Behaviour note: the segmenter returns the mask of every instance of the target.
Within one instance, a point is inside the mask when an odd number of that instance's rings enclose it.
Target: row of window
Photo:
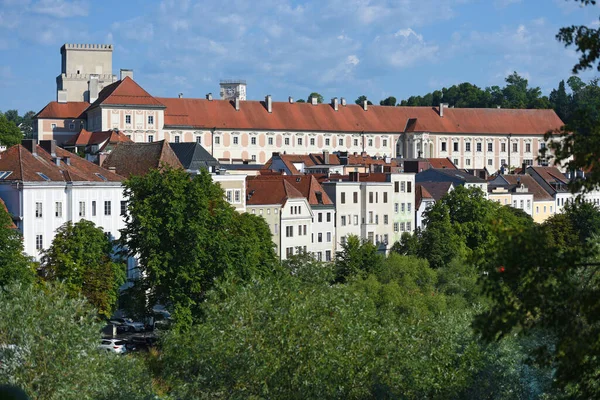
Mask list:
[[[221,145],[221,136],[214,136],[214,145]],[[234,145],[239,145],[239,136],[233,136],[232,141]],[[250,145],[257,145],[257,137],[253,136],[250,139]],[[274,137],[268,137],[267,142],[270,147],[274,145]],[[311,146],[315,146],[316,144],[315,138],[310,138],[309,142]],[[290,144],[290,138],[284,138],[284,144],[289,147]],[[299,137],[297,140],[297,144],[301,146],[303,145],[303,138]],[[382,146],[387,147],[388,143],[388,139],[382,139]],[[173,138],[175,143],[180,143],[180,136],[174,136]],[[367,143],[368,148],[373,146],[373,139],[369,139]],[[196,142],[200,144],[202,143],[201,136],[196,136]],[[330,146],[330,139],[326,137],[325,142],[325,146]],[[354,146],[357,147],[359,146],[359,140],[354,138]],[[343,141],[345,139],[339,139],[338,142],[339,146],[344,146]],[[149,142],[153,142],[153,135],[149,135]]]
[[[397,193],[412,193],[412,181],[395,181],[394,184],[394,191]],[[379,192],[369,192],[368,196],[370,204],[379,203]],[[340,204],[346,204],[346,192],[340,192]],[[388,203],[388,193],[383,191],[382,196],[382,203]],[[352,192],[353,203],[356,204],[358,203],[358,192]]]
[[[43,202],[35,202],[35,214],[36,218],[43,218]],[[63,202],[55,202],[55,217],[62,218],[63,214]],[[112,201],[104,201],[104,215],[108,216],[112,215]],[[86,202],[79,202],[79,208],[78,213],[79,217],[86,217]],[[121,207],[120,211],[120,215],[125,215],[127,208],[127,201],[121,201],[120,205]],[[91,201],[91,216],[96,216],[97,212],[96,201]]]
[[[307,234],[307,225],[298,225],[298,236],[306,236]],[[286,226],[286,237],[293,237],[294,235],[294,226]]]
[[[403,222],[399,223],[397,222],[395,223],[394,224],[394,232],[411,232],[411,222]]]
[[[453,142],[453,152],[459,152],[459,142]],[[471,152],[471,142],[465,142],[465,152]],[[447,142],[441,142],[441,151],[446,153],[447,149]],[[500,143],[501,148],[500,151],[505,153],[507,150],[507,143]],[[530,153],[531,151],[531,143],[525,143],[525,152]],[[489,142],[487,145],[487,151],[492,153],[493,149],[493,143]],[[476,143],[476,152],[482,152],[482,143]],[[512,143],[512,152],[518,152],[518,143]],[[541,143],[540,148],[541,149],[545,148],[545,143]]]
[[[317,221],[319,222],[323,222],[323,214],[325,213],[320,212],[318,213],[317,214]],[[331,222],[331,212],[327,212],[326,215],[326,222]],[[314,220],[313,221],[314,223]]]
[[[525,159],[524,158],[523,163],[530,166],[533,165],[533,160],[531,159]],[[471,161],[468,157],[465,160],[465,166],[471,166]],[[507,160],[505,159],[501,159],[500,161],[500,165],[503,166],[503,165],[507,165]],[[493,159],[488,159],[487,161],[487,165],[489,166],[493,166]],[[454,160],[453,158],[453,163],[457,166],[459,166],[459,159],[455,158]]]
[[[332,252],[330,250],[326,250],[328,251],[325,251],[325,260],[323,260],[323,253],[321,252],[315,252],[314,254],[315,258],[319,261],[332,261],[331,256],[332,256]]]
[[[241,189],[229,189],[225,191],[226,195],[226,200],[231,204],[237,204],[241,203]],[[261,210],[260,209],[262,215],[262,208]]]
[[[128,114],[126,115],[125,116],[125,123],[127,124],[131,124],[132,118],[132,116]],[[154,116],[150,115],[147,118],[147,122],[149,125],[153,125],[154,123]]]
[[[327,243],[331,243],[332,239],[332,233],[330,232],[326,232],[326,241]],[[322,243],[323,241],[323,233],[318,232],[320,233],[317,234],[317,241],[318,243]],[[315,242],[314,237],[314,232],[312,235],[312,239],[311,240],[313,244]]]
[[[373,232],[369,232],[368,235],[368,241],[374,244],[382,243],[387,244],[389,243],[389,238],[388,234],[378,235],[380,234],[374,234]],[[340,239],[340,241],[341,245],[345,245],[348,239],[344,236],[343,235]]]
[[[403,213],[407,212],[411,212],[412,207],[412,203],[395,203],[394,205],[394,209],[395,213],[398,213],[399,211]]]
[[[294,255],[294,247],[287,247],[286,250],[286,254],[287,258],[288,258]],[[307,251],[307,246],[300,247],[302,246],[297,246],[296,248],[297,250],[297,254],[299,254],[303,251],[305,254]]]

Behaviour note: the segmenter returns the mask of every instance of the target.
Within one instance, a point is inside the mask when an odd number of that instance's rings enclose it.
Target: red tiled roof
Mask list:
[[[390,177],[388,173],[359,173],[359,182],[390,182]],[[331,174],[329,178],[330,181],[335,181],[339,180],[346,181],[350,181],[350,175]]]
[[[449,158],[428,158],[427,160],[431,166],[431,168],[440,168],[457,169],[457,168]]]
[[[82,113],[91,105],[87,102],[72,102],[60,103],[56,101],[52,101],[45,106],[42,110],[35,115],[35,118],[67,119],[74,119],[83,118]]]
[[[82,129],[79,133],[69,138],[65,144],[67,146],[99,145],[107,141],[108,143],[133,142],[125,135],[119,131],[112,130],[106,131],[102,131],[90,132],[84,129]]]
[[[419,209],[423,199],[430,199],[435,200],[434,198],[425,187],[421,184],[417,183],[415,186],[415,196],[416,202],[415,209]]]
[[[153,106],[164,107],[164,105],[154,97],[147,92],[132,79],[130,77],[126,77],[122,80],[120,80],[109,85],[100,91],[98,99],[89,107],[91,108],[102,104],[115,105],[134,105]]]
[[[281,181],[285,180],[295,188],[308,200],[310,205],[333,205],[333,203],[316,178],[312,175],[293,176],[274,173],[272,174],[260,175],[253,178],[254,180],[265,181]],[[319,201],[319,196],[321,197],[321,201]]]
[[[3,200],[0,197],[0,208],[3,208],[6,212],[6,213],[10,215],[8,209],[5,204]],[[8,226],[2,227],[4,228],[9,227],[7,228],[13,229],[17,229],[17,227],[11,219],[10,224],[9,222]]]
[[[304,196],[290,183],[285,179],[263,179],[265,177],[257,176],[255,177],[248,177],[247,182],[247,195],[248,193],[247,205],[280,204],[284,205],[288,198],[304,198]]]
[[[294,166],[294,163],[303,163],[305,167],[324,165],[324,158],[322,153],[314,153],[310,154],[280,154],[279,157],[290,171],[292,175],[301,175],[300,171]],[[376,159],[370,156],[367,156],[348,154],[348,165],[362,165],[366,166],[373,165],[387,165],[384,159]],[[329,165],[340,165],[341,163],[337,154],[329,154]],[[272,157],[264,164],[264,169],[271,169],[272,165]],[[389,165],[396,166],[396,161],[392,161]]]
[[[345,132],[398,133],[406,131],[419,132],[514,134],[543,134],[550,130],[561,128],[563,124],[553,110],[470,109],[444,109],[444,117],[440,117],[436,107],[401,107],[369,106],[366,112],[361,106],[352,104],[341,106],[337,112],[328,104],[320,104],[277,102],[272,102],[272,114],[267,111],[263,101],[242,101],[238,112],[232,101],[183,98],[156,98],[159,102],[165,105],[165,126],[191,127],[209,129],[241,129]]]
[[[536,182],[534,178],[528,175],[518,175],[501,175],[509,184],[513,185],[522,184],[526,186],[529,192],[534,195],[534,201],[552,201],[553,197],[540,185]]]
[[[106,181],[113,182],[119,182],[123,180],[123,177],[109,171],[70,152],[58,147],[56,149],[56,156],[61,159],[59,167],[52,155],[39,146],[36,147],[36,155],[34,155],[21,145],[15,145],[3,152],[0,161],[0,171],[13,171],[3,181],[45,182],[47,181],[70,182],[102,182]],[[67,157],[70,158],[70,166],[63,159]],[[42,173],[48,180],[41,176]]]
[[[152,169],[158,169],[164,164],[168,165],[174,168],[184,168],[176,155],[167,142],[165,140],[149,143],[142,143],[124,142],[118,143],[104,161],[102,165],[105,168],[114,168],[117,173],[129,178],[134,175],[144,175]]]
[[[538,173],[541,178],[549,184],[558,181],[563,184],[568,184],[569,182],[568,178],[563,174],[555,167],[528,167]]]

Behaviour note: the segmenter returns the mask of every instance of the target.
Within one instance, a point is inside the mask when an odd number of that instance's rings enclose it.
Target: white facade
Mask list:
[[[361,195],[361,190],[360,183],[347,181],[337,182],[332,181],[322,183],[322,186],[335,205],[336,229],[336,251],[339,251],[341,247],[347,240],[350,235],[354,235],[362,238],[361,230],[362,218],[362,207],[363,198]]]
[[[415,183],[415,174],[411,173],[391,174],[391,182],[393,187],[392,196],[393,209],[392,220],[393,236],[392,234],[390,244],[394,243],[400,239],[402,233],[406,232],[413,233],[417,225],[415,219],[415,194],[416,190]]]
[[[311,239],[312,243],[308,250],[313,253],[316,259],[322,261],[332,261],[335,257],[336,232],[335,221],[335,207],[333,206],[312,206],[313,218]]]
[[[13,184],[8,182],[0,185],[0,196],[4,201],[10,213],[18,218],[16,223],[23,236],[25,252],[39,261],[41,250],[49,248],[58,228],[69,220],[75,223],[83,219],[90,220],[117,239],[120,235],[120,229],[124,228],[124,220],[121,214],[121,208],[126,204],[121,183],[117,182],[92,183],[28,182],[21,184]]]

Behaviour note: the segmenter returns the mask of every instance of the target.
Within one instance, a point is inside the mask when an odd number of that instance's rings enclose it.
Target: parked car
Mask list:
[[[140,322],[135,322],[132,320],[128,318],[114,318],[108,322],[115,325],[120,326],[126,329],[126,331],[142,332],[146,329],[145,328],[144,324]]]
[[[99,349],[105,350],[109,352],[113,352],[118,354],[122,354],[126,352],[126,342],[122,340],[118,339],[103,339],[102,338],[100,346],[99,344]]]

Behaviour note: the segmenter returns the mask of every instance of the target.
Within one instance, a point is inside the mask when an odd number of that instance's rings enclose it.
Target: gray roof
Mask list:
[[[219,162],[205,149],[198,143],[194,142],[188,142],[184,143],[171,143],[169,144],[175,153],[181,163],[186,170],[198,171],[203,168],[209,170],[219,168]]]
[[[427,182],[451,182],[455,185],[462,185],[466,183],[481,184],[487,184],[487,181],[478,177],[472,175],[462,170],[454,169],[432,169],[434,168],[417,173],[414,180],[418,183]]]

